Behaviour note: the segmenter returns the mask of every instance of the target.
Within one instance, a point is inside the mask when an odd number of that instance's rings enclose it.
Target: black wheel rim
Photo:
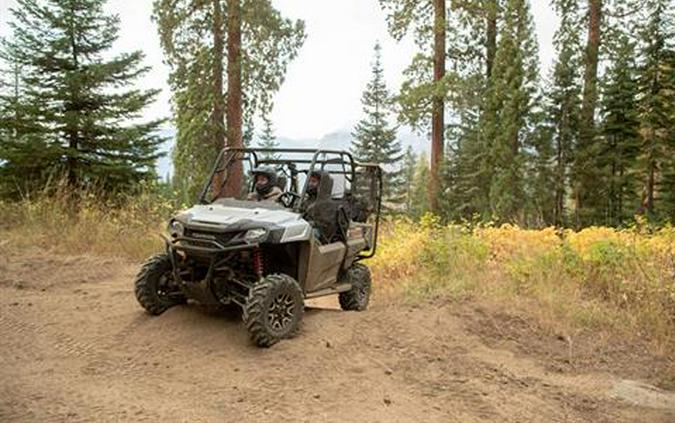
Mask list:
[[[171,296],[176,290],[173,284],[173,276],[171,272],[165,272],[159,277],[157,285],[156,293],[160,300],[165,301],[169,301]]]
[[[294,318],[295,312],[295,302],[292,296],[287,293],[279,293],[271,302],[268,311],[268,322],[271,329],[278,333],[283,332],[289,328]]]

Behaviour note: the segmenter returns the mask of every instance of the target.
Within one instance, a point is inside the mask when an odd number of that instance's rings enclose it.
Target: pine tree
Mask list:
[[[273,126],[271,120],[266,114],[263,118],[263,129],[258,145],[260,148],[269,149],[274,149],[279,147],[279,143],[278,143],[274,134]],[[275,159],[279,156],[272,153],[266,153],[262,155],[262,158],[267,159]]]
[[[555,224],[556,212],[556,179],[555,148],[553,140],[553,128],[546,124],[547,114],[543,107],[535,106],[531,114],[531,128],[524,139],[525,149],[525,186],[526,196],[524,222],[527,226],[546,227]],[[544,103],[540,94],[533,103],[538,104]]]
[[[272,5],[271,0],[214,0],[195,2],[191,0],[155,0],[153,18],[157,21],[160,38],[166,61],[171,68],[170,81],[173,97],[174,118],[178,132],[174,159],[175,169],[174,184],[188,197],[194,196],[200,188],[219,150],[225,145],[226,129],[238,146],[250,139],[255,131],[253,119],[271,109],[273,96],[283,81],[288,63],[296,56],[305,38],[304,22],[284,18]],[[227,96],[224,87],[225,74],[234,86],[241,86],[241,108],[233,95],[230,107],[237,112],[228,115],[231,120],[225,128],[224,122]],[[240,46],[240,56],[230,51],[232,58],[239,57],[241,62],[230,66],[224,54],[229,40],[230,49]],[[239,85],[234,83],[238,74],[241,80]],[[234,42],[234,38],[240,38],[240,43]]]
[[[483,214],[485,218],[489,218],[489,183],[492,167],[489,157],[489,149],[485,139],[480,136],[479,129],[484,116],[483,111],[488,84],[493,71],[497,47],[497,32],[502,18],[501,9],[502,0],[478,1],[457,2],[449,19],[451,31],[449,37],[448,66],[451,71],[450,90],[453,94],[448,102],[453,112],[450,116],[446,134],[448,142],[443,175],[443,201],[446,217],[452,219],[471,219],[477,214]]]
[[[603,16],[606,6],[604,0],[587,0],[587,11],[585,21],[587,32],[587,39],[584,52],[583,67],[584,72],[579,127],[579,138],[575,153],[573,175],[573,189],[576,226],[584,226],[596,223],[601,224],[603,220],[602,205],[600,201],[602,187],[600,183],[600,176],[597,171],[599,166],[596,161],[600,147],[596,125],[596,115],[598,99],[598,90],[600,54],[603,41]]]
[[[244,147],[243,136],[242,75],[242,0],[226,0],[227,53],[227,73],[226,111],[225,115],[227,140],[223,145],[232,148],[240,148]],[[214,190],[214,196],[237,197],[242,188],[243,178],[243,163],[239,161],[234,161],[227,170],[227,180],[221,193],[218,187],[222,186],[218,182],[213,185]],[[218,19],[214,19],[214,46],[222,43]],[[214,74],[222,71],[222,63],[219,50],[214,50],[214,54],[218,59],[219,66],[214,69]],[[220,9],[220,0],[213,0],[216,10]],[[221,115],[214,110],[214,118],[221,119]]]
[[[412,60],[411,64],[404,73],[406,79],[402,85],[400,94],[397,98],[400,120],[425,133],[429,131],[431,138],[431,164],[428,191],[430,206],[434,212],[438,212],[438,201],[440,185],[440,167],[444,157],[445,113],[445,103],[448,91],[446,68],[447,8],[446,0],[379,0],[381,6],[387,15],[390,34],[399,41],[407,34],[412,33],[420,50]]]
[[[537,91],[538,63],[537,47],[529,4],[526,0],[509,0],[505,5],[503,27],[499,41],[492,76],[488,90],[483,125],[482,137],[490,143],[490,160],[493,166],[489,195],[490,207],[493,214],[500,220],[521,220],[524,201],[524,151],[525,135],[532,118],[532,109],[534,97]]]
[[[389,121],[391,106],[391,98],[385,83],[381,59],[381,47],[378,42],[375,47],[375,58],[372,68],[372,76],[363,94],[362,99],[364,118],[359,121],[354,130],[351,151],[358,161],[376,163],[380,164],[384,170],[383,179],[384,189],[383,198],[385,202],[399,203],[402,201],[400,193],[401,189],[401,176],[399,170],[399,163],[402,157],[401,146],[396,137],[396,128],[392,127]]]
[[[400,120],[410,125],[417,131],[426,135],[433,132],[432,117],[432,106],[438,103],[436,99],[442,97],[445,110],[443,118],[445,125],[443,132],[445,144],[439,151],[447,151],[439,159],[432,162],[439,168],[441,179],[432,190],[438,192],[435,212],[449,213],[455,215],[476,207],[482,197],[474,194],[484,185],[475,183],[484,175],[479,171],[473,170],[482,165],[480,153],[486,150],[477,145],[480,140],[476,135],[476,127],[488,76],[491,72],[497,48],[497,30],[501,17],[501,0],[472,0],[445,2],[402,0],[379,0],[387,15],[390,33],[398,40],[407,34],[412,34],[418,47],[418,52],[404,73],[405,79],[396,100]],[[445,4],[445,71],[442,78],[434,78],[434,65],[439,63],[437,38],[434,29],[440,2]],[[461,168],[467,170],[458,172],[459,179],[451,181],[443,179]],[[462,198],[462,202],[454,202],[449,199]]]
[[[458,134],[450,136],[450,144],[448,148],[448,157],[446,161],[446,172],[444,176],[444,188],[446,208],[449,219],[471,219],[476,215],[480,215],[486,219],[490,219],[489,206],[489,190],[492,167],[490,160],[488,144],[480,134],[481,118],[480,104],[485,93],[478,90],[473,98],[480,103],[460,110],[460,121],[456,128]],[[451,179],[447,178],[452,175]]]
[[[602,180],[602,201],[607,225],[617,226],[628,220],[637,209],[636,180],[634,173],[640,147],[637,102],[638,90],[636,76],[635,50],[634,43],[624,34],[619,36],[612,53],[612,64],[606,76],[607,81],[603,91],[602,114],[602,128],[603,143],[598,159]]]
[[[23,118],[33,124],[24,136],[12,137],[1,151],[6,164],[3,168],[4,178],[12,178],[21,189],[26,188],[26,177],[38,177],[40,183],[45,183],[48,174],[64,173],[70,186],[95,182],[109,189],[128,188],[141,179],[154,177],[154,162],[159,155],[157,147],[163,140],[155,133],[162,121],[123,124],[137,121],[144,107],[153,101],[159,90],[128,89],[131,83],[150,69],[142,66],[143,55],[139,50],[107,59],[108,52],[119,35],[119,17],[104,14],[105,0],[79,0],[57,1],[17,0],[17,6],[12,9],[12,37],[2,42],[2,59],[20,66],[21,99]],[[14,134],[20,134],[25,128],[13,127]]]
[[[50,171],[42,166],[44,162],[52,159],[51,150],[47,149],[42,139],[44,135],[44,130],[41,124],[31,119],[29,111],[34,110],[31,105],[26,103],[22,83],[21,72],[22,66],[9,56],[6,60],[8,67],[0,72],[0,177],[0,195],[25,195],[42,188],[44,181],[49,175]]]
[[[643,188],[642,203],[642,211],[652,216],[660,215],[675,220],[675,132],[675,56],[673,43],[674,31],[673,25],[674,17],[671,3],[665,0],[654,0],[647,3],[645,23],[640,32],[642,43],[643,56],[639,72],[639,88],[640,96],[639,107],[642,141],[639,163]]]
[[[554,176],[554,195],[555,199],[553,223],[557,225],[565,225],[567,213],[566,206],[570,181],[570,169],[573,164],[575,148],[578,144],[581,104],[581,84],[579,71],[581,64],[581,42],[579,36],[581,25],[581,19],[577,0],[555,0],[554,5],[560,19],[560,25],[554,37],[554,44],[558,53],[552,72],[552,86],[548,93],[548,123],[552,130],[554,146],[555,165]]]

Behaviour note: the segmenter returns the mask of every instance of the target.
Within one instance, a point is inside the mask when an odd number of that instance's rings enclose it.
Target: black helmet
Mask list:
[[[265,183],[259,183],[255,180],[255,188],[256,192],[260,195],[265,195],[269,193],[277,183],[277,175],[275,169],[269,166],[263,166],[253,169],[251,172],[254,178],[258,175],[263,175],[267,177],[268,181]]]

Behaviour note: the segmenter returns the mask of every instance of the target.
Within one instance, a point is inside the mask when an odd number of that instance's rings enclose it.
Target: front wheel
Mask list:
[[[135,294],[138,301],[147,312],[153,315],[159,315],[171,307],[178,304],[184,303],[186,300],[179,287],[176,286],[173,274],[173,269],[170,257],[165,253],[161,253],[149,258],[143,265],[135,280]]]
[[[352,284],[352,290],[344,292],[339,294],[339,302],[343,310],[352,311],[362,311],[366,309],[368,305],[371,291],[371,277],[369,268],[362,264],[358,263],[353,265],[345,271],[340,280]]]
[[[243,319],[253,341],[258,347],[270,347],[282,339],[292,337],[297,333],[304,310],[303,293],[298,283],[292,277],[282,274],[273,274],[267,276],[251,288],[244,308]]]

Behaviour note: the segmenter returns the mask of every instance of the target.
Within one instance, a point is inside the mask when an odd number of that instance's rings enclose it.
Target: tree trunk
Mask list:
[[[227,0],[227,29],[228,33],[227,44],[227,114],[226,118],[227,124],[227,146],[231,148],[243,148],[242,119],[241,42],[241,9],[240,0]],[[238,197],[241,193],[243,178],[243,168],[241,160],[235,160],[228,169],[227,180],[223,195],[229,197]]]
[[[488,1],[486,19],[486,75],[488,79],[491,77],[497,46],[496,42],[497,38],[497,1],[495,0]]]
[[[592,208],[592,204],[598,199],[595,187],[597,180],[595,167],[593,161],[594,156],[593,147],[595,131],[595,124],[594,119],[598,96],[597,81],[600,41],[601,43],[601,28],[602,0],[588,0],[589,7],[588,24],[588,35],[585,56],[585,63],[583,94],[582,100],[579,151],[577,167],[579,171],[577,183],[577,202],[575,210],[577,217],[581,216],[579,212],[583,209]],[[592,214],[597,214],[595,209]]]
[[[643,200],[643,208],[648,215],[654,214],[654,206],[655,184],[656,186],[655,175],[657,166],[653,144],[654,142],[655,132],[653,128],[648,131],[649,133],[650,147],[647,173],[648,177],[646,188],[646,194]]]
[[[221,0],[213,0],[213,24],[212,29],[214,62],[212,80],[213,78],[213,99],[212,122],[214,134],[213,142],[214,158],[226,144],[225,135],[225,109],[223,91],[223,70],[224,48],[223,23]],[[220,197],[224,174],[217,174],[213,186],[213,192],[214,198]]]
[[[584,84],[582,106],[582,122],[586,130],[592,130],[594,127],[594,117],[598,95],[597,90],[597,79],[601,30],[602,0],[589,0],[589,10],[588,35],[585,58],[585,67]]]
[[[444,97],[443,93],[437,90],[432,103],[432,135],[430,181],[429,190],[429,203],[431,211],[437,213],[439,210],[438,201],[440,182],[440,166],[442,162],[444,145]],[[441,81],[445,75],[445,37],[446,15],[445,0],[434,0],[434,67],[433,74],[434,82]]]
[[[66,163],[66,174],[68,186],[72,188],[76,185],[77,181],[76,169],[78,164],[75,157],[79,146],[79,114],[82,111],[76,111],[75,118],[76,122],[68,122],[66,131],[68,140],[68,153]],[[77,71],[79,67],[78,52],[75,37],[75,30],[72,18],[75,14],[74,5],[71,4],[71,19],[69,19],[69,39],[71,50],[73,70]],[[74,109],[79,97],[79,87],[75,85],[70,94],[72,96],[70,105],[66,105],[66,110],[70,109]]]
[[[556,138],[556,177],[555,200],[555,204],[554,225],[562,227],[563,225],[565,191],[565,178],[566,160],[564,146],[563,147],[562,128],[563,124],[566,120],[566,113],[562,113],[559,121],[557,130],[558,134]]]

